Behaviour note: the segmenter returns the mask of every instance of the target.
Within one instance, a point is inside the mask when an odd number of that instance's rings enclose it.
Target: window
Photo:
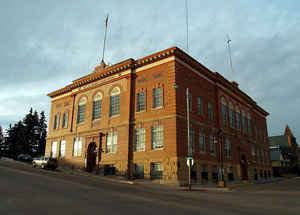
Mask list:
[[[144,151],[145,149],[145,129],[143,128],[139,128],[141,129],[136,129],[135,132],[135,143],[136,151]]]
[[[206,151],[205,142],[205,137],[204,133],[200,132],[199,135],[199,146],[200,152],[205,152]]]
[[[118,135],[116,131],[112,131],[114,132],[110,132],[107,137],[106,148],[106,153],[116,153],[117,151],[117,147],[118,139],[117,137]]]
[[[245,115],[243,113],[242,116],[242,129],[244,134],[248,132],[247,131],[246,128],[247,130],[246,125],[247,119]]]
[[[68,112],[66,112],[68,111],[64,112],[63,117],[62,126],[63,128],[67,128],[68,126]]]
[[[251,120],[252,119],[248,118],[248,132],[251,137],[252,135],[252,129],[251,124]]]
[[[201,115],[202,117],[203,113],[203,101],[201,96],[200,95],[197,99],[197,105],[198,115]]]
[[[189,95],[189,101],[188,99],[189,103],[189,112],[192,112],[192,94],[191,93],[187,94]]]
[[[60,144],[60,151],[59,155],[60,157],[64,157],[65,156],[65,152],[66,142],[65,140],[62,140]]]
[[[57,143],[58,142],[52,142],[51,148],[51,152],[50,157],[56,158],[54,157],[56,157]]]
[[[230,128],[234,128],[234,117],[233,114],[234,116],[233,107],[231,103],[230,102],[229,107],[229,120]]]
[[[74,138],[73,152],[73,156],[76,157],[77,157],[81,156],[82,150],[82,137],[76,137],[78,138]]]
[[[151,163],[151,167],[150,171],[151,179],[162,179],[163,175],[163,171],[162,164],[157,162],[158,163]]]
[[[145,92],[141,92],[137,94],[137,105],[136,109],[137,107],[137,112],[144,111],[145,109]]]
[[[225,154],[226,158],[230,158],[231,156],[231,145],[229,139],[225,138]]]
[[[241,126],[240,117],[240,112],[238,109],[236,112],[236,129],[239,130],[240,130]]]
[[[213,119],[213,108],[211,102],[208,102],[208,119],[212,121]]]
[[[110,95],[110,116],[112,116],[119,115],[120,113],[120,89],[117,87],[115,87],[112,91]]]
[[[54,127],[52,128],[57,129],[59,128],[59,127],[60,113],[57,113],[54,117]]]
[[[192,155],[194,151],[194,135],[195,137],[194,133],[194,129],[192,128],[190,128],[190,150],[189,148],[190,155]]]
[[[102,95],[101,93],[97,93],[94,97],[93,100],[93,105],[92,120],[100,119],[101,118],[102,110]]]
[[[153,108],[155,108],[162,107],[163,105],[163,95],[162,88],[154,88],[153,91]]]
[[[215,139],[213,135],[210,135],[210,152],[211,154],[215,154],[215,140],[214,142]]]
[[[85,121],[85,117],[86,105],[87,99],[84,97],[80,99],[78,106],[77,121],[77,123],[81,123]]]
[[[227,125],[227,117],[228,119],[227,112],[227,107],[226,102],[224,98],[223,97],[221,101],[222,103],[221,107],[222,117],[222,123],[225,125]]]
[[[164,148],[163,147],[163,126],[161,125],[157,126],[153,126],[152,129],[152,149]]]

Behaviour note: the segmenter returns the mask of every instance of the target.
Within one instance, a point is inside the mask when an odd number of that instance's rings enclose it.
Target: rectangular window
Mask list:
[[[243,115],[242,118],[242,127],[243,133],[247,133],[247,129],[246,131],[247,128],[246,127],[246,123],[247,119],[246,116]]]
[[[152,129],[152,149],[164,148],[163,147],[163,126],[161,125],[157,126],[153,126]]]
[[[100,99],[101,100],[93,101],[93,111],[92,120],[100,119],[102,114],[102,100]]]
[[[199,135],[199,146],[200,152],[205,152],[206,151],[205,142],[205,137],[204,133],[200,132]]]
[[[224,104],[223,103],[221,108],[222,112],[222,123],[225,125],[227,125],[227,106]]]
[[[197,103],[198,115],[202,116],[203,114],[203,101],[201,96],[200,95],[197,99]]]
[[[67,128],[68,126],[68,112],[65,112],[63,115],[63,119],[62,126],[63,128]]]
[[[145,93],[143,92],[141,92],[137,94],[137,105],[136,109],[137,107],[137,112],[144,111],[145,109]]]
[[[234,114],[233,109],[230,108],[229,111],[229,119],[230,127],[233,128],[234,128],[234,125],[233,112]]]
[[[57,146],[57,142],[52,142],[51,149],[51,155],[50,156],[54,158],[56,157]]]
[[[212,121],[214,117],[213,116],[213,107],[211,103],[212,102],[208,102],[208,118],[211,122]]]
[[[65,155],[66,141],[64,140],[62,140],[60,144],[60,151],[59,155],[60,157],[64,157]]]
[[[215,139],[213,135],[210,135],[210,152],[211,154],[215,154]]]
[[[78,138],[74,138],[73,152],[73,156],[76,157],[80,157],[82,153],[82,137],[76,137]]]
[[[78,105],[77,121],[77,123],[81,123],[85,121],[85,114],[86,108],[86,104],[81,104],[83,105]]]
[[[190,150],[189,148],[190,152],[189,150],[190,154],[191,155],[192,155],[194,151],[194,135],[195,137],[194,133],[194,129],[192,128],[190,128]]]
[[[230,142],[226,137],[225,139],[225,154],[226,158],[230,158],[231,156],[231,146]]]
[[[163,105],[163,92],[162,90],[164,89],[160,88],[154,88],[153,91],[153,108],[155,108],[162,107]]]
[[[151,163],[151,167],[150,171],[151,179],[162,179],[163,177],[163,168],[161,163],[155,162],[157,163]]]
[[[117,137],[118,135],[116,131],[114,132],[110,132],[107,137],[106,148],[106,153],[116,153],[117,151],[118,138]]]
[[[240,113],[238,112],[236,112],[236,126],[237,130],[240,130],[241,126],[240,119]]]
[[[188,99],[189,103],[189,112],[192,112],[192,95],[193,94],[189,93],[189,101]]]
[[[110,97],[110,116],[112,116],[119,115],[120,113],[120,94],[117,95],[111,96]]]
[[[136,129],[135,132],[135,150],[138,151],[144,151],[145,149],[145,129],[143,128],[139,128],[141,129]]]
[[[60,114],[61,113],[57,113],[54,117],[54,127],[52,128],[57,129],[59,128]]]
[[[251,119],[248,119],[248,132],[250,136],[252,136],[252,132],[251,123]]]

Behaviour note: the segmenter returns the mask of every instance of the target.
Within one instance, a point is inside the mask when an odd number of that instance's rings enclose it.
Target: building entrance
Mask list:
[[[96,164],[97,151],[97,147],[95,142],[91,142],[88,147],[87,152],[87,160],[86,171],[91,172],[95,168]]]
[[[248,161],[247,163],[246,155],[244,154],[242,154],[241,161],[240,160],[241,168],[241,176],[242,180],[248,180]]]

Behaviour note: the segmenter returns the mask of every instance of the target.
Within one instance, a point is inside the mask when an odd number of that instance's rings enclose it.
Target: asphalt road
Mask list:
[[[185,214],[225,214],[240,214],[244,215],[251,214],[256,214],[260,215],[269,214],[286,214],[300,215],[300,179],[294,179],[271,184],[259,185],[253,185],[235,188],[232,192],[202,191],[198,190],[190,192],[182,190],[184,188],[176,188],[163,185],[135,184],[125,184],[102,179],[101,177],[92,177],[71,175],[61,172],[56,172],[39,169],[34,169],[28,165],[0,160],[0,215],[38,214],[39,215],[53,214],[57,215],[62,214],[69,214],[73,215],[80,214],[153,214]]]

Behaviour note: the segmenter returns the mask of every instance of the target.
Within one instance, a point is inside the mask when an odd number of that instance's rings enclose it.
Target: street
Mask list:
[[[257,214],[261,215],[266,214],[300,214],[300,179],[293,179],[271,184],[246,186],[234,188],[232,192],[205,191],[197,190],[190,192],[184,190],[184,188],[153,184],[131,184],[119,183],[103,179],[99,177],[78,176],[56,171],[49,171],[41,169],[34,169],[30,165],[0,160],[0,214],[6,215],[17,214],[87,214],[91,213],[96,214],[241,214],[245,215],[250,214]]]

